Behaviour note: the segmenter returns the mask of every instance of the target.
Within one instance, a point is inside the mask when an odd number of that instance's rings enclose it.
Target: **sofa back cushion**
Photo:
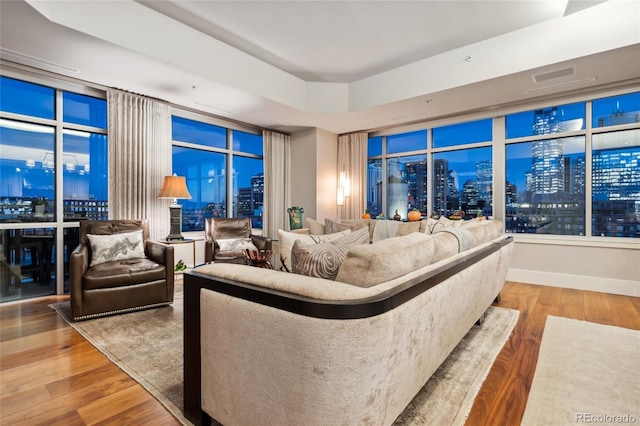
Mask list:
[[[344,259],[349,249],[354,246],[369,243],[369,236],[368,227],[363,227],[358,230],[352,232],[332,241],[309,245],[300,240],[295,241],[291,252],[292,264],[292,272],[298,274],[334,280]]]
[[[342,282],[362,287],[370,287],[393,279],[430,264],[434,251],[434,245],[432,237],[419,232],[415,232],[405,236],[389,238],[369,245],[359,245],[350,249],[339,270],[336,280]]]

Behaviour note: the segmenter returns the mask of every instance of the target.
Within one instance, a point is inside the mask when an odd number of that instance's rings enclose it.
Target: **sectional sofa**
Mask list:
[[[186,416],[195,423],[206,423],[212,418],[225,425],[317,425],[387,425],[392,423],[473,325],[480,319],[502,289],[512,252],[512,238],[502,234],[502,224],[497,221],[470,221],[442,224],[441,230],[425,221],[414,225],[416,231],[404,234],[399,224],[371,243],[374,232],[367,226],[367,242],[349,247],[334,280],[234,264],[207,264],[185,274],[185,377],[184,388]],[[346,235],[366,232],[359,229],[338,230]],[[308,234],[320,242],[321,236]]]

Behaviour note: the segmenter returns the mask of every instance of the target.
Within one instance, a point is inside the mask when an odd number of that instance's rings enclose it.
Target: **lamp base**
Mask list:
[[[182,217],[182,206],[177,204],[173,204],[169,206],[170,210],[170,230],[169,234],[166,238],[167,241],[185,240],[181,233]]]

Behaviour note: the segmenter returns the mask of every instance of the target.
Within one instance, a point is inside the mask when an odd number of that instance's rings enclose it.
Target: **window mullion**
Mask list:
[[[593,170],[592,159],[593,159],[592,152],[592,118],[593,110],[591,100],[586,103],[586,126],[585,149],[585,180],[584,185],[585,207],[585,236],[591,237],[593,232],[592,217],[593,213],[592,204],[592,180],[593,182],[592,175]]]
[[[56,277],[64,277],[64,262],[58,260],[63,259],[64,241],[64,227],[63,229],[64,219],[63,213],[64,207],[64,196],[63,179],[64,175],[63,146],[63,92],[60,90],[56,90],[55,103],[55,115],[56,119],[55,132],[55,160],[55,189],[54,193],[55,205],[56,230],[55,259],[55,271]],[[56,294],[64,294],[64,280],[56,279]]]

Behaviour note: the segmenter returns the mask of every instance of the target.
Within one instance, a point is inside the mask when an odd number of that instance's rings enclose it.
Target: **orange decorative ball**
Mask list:
[[[420,211],[416,209],[417,210],[411,210],[408,214],[408,220],[411,221],[417,221],[421,220],[421,215]]]

